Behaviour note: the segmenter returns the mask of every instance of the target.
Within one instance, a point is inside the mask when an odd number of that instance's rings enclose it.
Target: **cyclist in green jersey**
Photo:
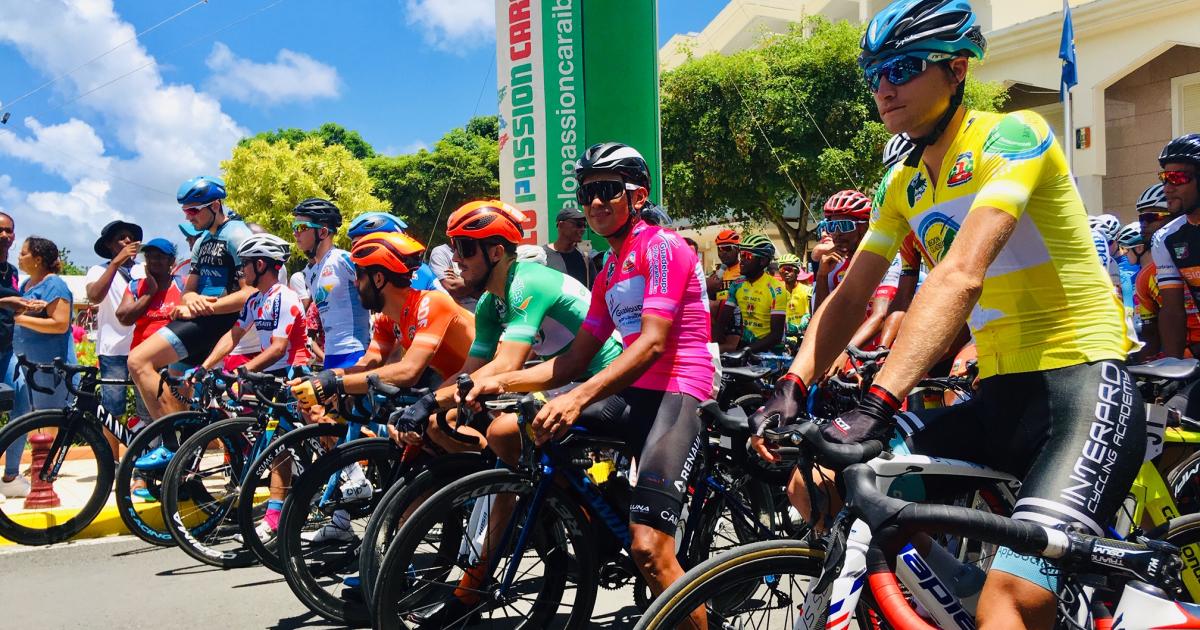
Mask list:
[[[448,222],[448,232],[455,254],[454,260],[462,270],[461,276],[468,287],[483,293],[476,307],[475,336],[464,371],[470,372],[476,378],[519,370],[530,357],[546,359],[562,354],[570,345],[585,318],[590,301],[590,292],[573,277],[537,263],[518,261],[516,247],[522,236],[520,211],[496,199],[468,202],[452,214]],[[417,426],[434,411],[454,404],[455,387],[449,386],[428,395],[407,409],[400,422],[401,428]],[[592,360],[586,373],[589,377],[607,366],[620,352],[620,344],[611,337]],[[446,438],[432,421],[427,428],[427,436],[446,450],[462,450],[465,445]],[[460,431],[479,437],[481,448],[484,444],[482,436],[464,426]],[[415,432],[407,438],[416,439]]]

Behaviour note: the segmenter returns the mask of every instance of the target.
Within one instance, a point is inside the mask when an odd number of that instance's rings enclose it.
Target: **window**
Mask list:
[[[1172,106],[1172,136],[1176,137],[1189,133],[1200,132],[1200,73],[1191,74],[1174,77],[1171,82]]]

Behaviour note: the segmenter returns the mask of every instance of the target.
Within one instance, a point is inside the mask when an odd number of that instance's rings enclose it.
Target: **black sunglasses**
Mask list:
[[[609,201],[614,200],[620,196],[626,190],[624,182],[620,181],[606,180],[600,180],[584,184],[579,187],[576,192],[577,200],[581,206],[590,205],[593,199],[598,197],[603,201]]]
[[[475,239],[463,238],[451,238],[451,246],[460,259],[466,259],[474,257],[478,249],[478,244]]]

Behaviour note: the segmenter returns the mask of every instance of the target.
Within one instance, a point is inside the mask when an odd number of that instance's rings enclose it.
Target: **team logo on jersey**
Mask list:
[[[926,192],[928,183],[923,173],[918,171],[915,176],[910,182],[907,189],[907,197],[910,207],[914,207]]]
[[[636,252],[630,252],[627,258],[623,261],[622,266],[622,273],[626,274],[628,273],[632,273],[634,269],[636,258]]]
[[[616,265],[615,261],[610,261],[607,266],[606,273],[606,284],[611,284],[611,281],[616,269]]]
[[[941,261],[951,246],[961,226],[954,219],[944,214],[935,212],[930,214],[921,220],[917,230],[917,235],[923,244],[925,250],[933,261]]]
[[[1187,258],[1190,252],[1188,244],[1185,242],[1173,245],[1174,254],[1176,258],[1181,259]]]
[[[961,185],[971,180],[973,176],[973,153],[969,151],[960,154],[956,157],[955,162],[950,171],[947,181],[948,187],[953,187]]]

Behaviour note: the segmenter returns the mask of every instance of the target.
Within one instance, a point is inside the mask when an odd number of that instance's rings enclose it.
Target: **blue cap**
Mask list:
[[[175,245],[167,239],[159,237],[160,238],[155,238],[143,244],[141,249],[144,251],[149,248],[154,248],[172,257],[175,257],[177,252]]]
[[[201,235],[204,231],[194,227],[190,222],[183,222],[177,225],[182,233],[183,233],[185,237],[195,237]]]

